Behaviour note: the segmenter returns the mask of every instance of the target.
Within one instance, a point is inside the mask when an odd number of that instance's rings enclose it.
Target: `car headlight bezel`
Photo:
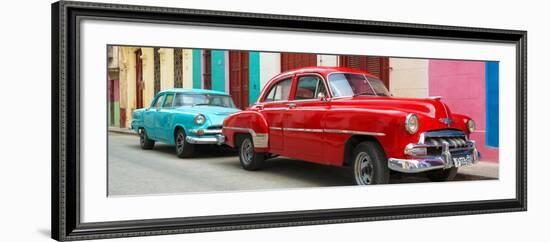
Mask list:
[[[206,118],[203,114],[199,114],[195,116],[193,122],[197,125],[202,125],[206,122]]]
[[[467,128],[469,132],[469,133],[473,133],[475,130],[475,121],[473,119],[469,119],[466,123]]]
[[[413,113],[411,113],[406,116],[405,123],[404,123],[406,131],[410,133],[411,134],[415,134],[419,129],[419,120],[417,115]]]

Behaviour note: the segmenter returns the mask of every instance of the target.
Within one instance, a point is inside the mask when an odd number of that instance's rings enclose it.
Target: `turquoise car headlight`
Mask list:
[[[199,115],[196,115],[194,119],[194,123],[198,125],[203,125],[205,122],[206,121],[206,117],[202,114],[197,114]]]

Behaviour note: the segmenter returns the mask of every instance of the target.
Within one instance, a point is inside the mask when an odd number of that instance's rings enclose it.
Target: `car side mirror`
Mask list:
[[[327,99],[324,92],[321,92],[317,94],[317,98],[321,100],[322,101],[326,101]]]

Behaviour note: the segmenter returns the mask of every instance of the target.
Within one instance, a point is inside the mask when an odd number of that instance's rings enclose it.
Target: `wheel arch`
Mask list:
[[[184,126],[180,124],[176,124],[173,129],[172,136],[173,134],[171,141],[170,139],[171,144],[175,144],[175,140],[177,133],[177,131],[181,129],[182,130],[183,130],[186,135],[188,133],[185,127],[186,126]]]
[[[366,141],[370,141],[375,143],[379,145],[382,151],[386,157],[387,157],[386,153],[381,143],[377,138],[378,137],[367,135],[353,135],[346,140],[344,147],[344,154],[342,166],[350,166],[351,160],[353,153],[354,148],[359,144]]]

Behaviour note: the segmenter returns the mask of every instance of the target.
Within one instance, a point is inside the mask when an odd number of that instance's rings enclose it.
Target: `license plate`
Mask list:
[[[455,166],[455,167],[468,166],[473,164],[473,156],[470,154],[466,154],[468,155],[464,155],[456,157],[452,157],[453,162]]]

